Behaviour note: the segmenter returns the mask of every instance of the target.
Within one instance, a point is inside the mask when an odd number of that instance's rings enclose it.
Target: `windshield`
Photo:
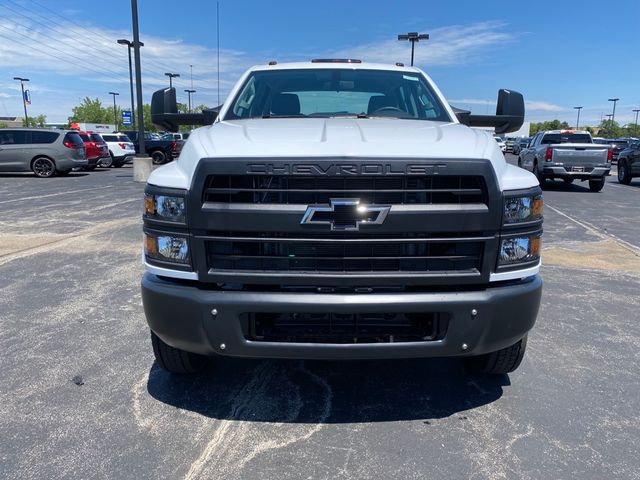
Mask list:
[[[422,75],[398,71],[347,69],[303,69],[259,71],[251,73],[226,114],[226,120],[257,118],[290,118],[375,117],[429,120],[451,122],[450,117]]]
[[[549,144],[572,143],[592,143],[591,136],[588,134],[545,134],[540,144]]]

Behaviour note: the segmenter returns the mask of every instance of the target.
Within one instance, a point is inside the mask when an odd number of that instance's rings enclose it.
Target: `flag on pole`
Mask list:
[[[24,103],[27,105],[31,105],[31,99],[30,92],[29,90],[25,90],[24,93]]]

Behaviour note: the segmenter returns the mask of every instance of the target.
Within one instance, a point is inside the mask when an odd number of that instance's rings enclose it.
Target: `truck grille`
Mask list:
[[[417,342],[427,342],[444,338],[450,317],[447,313],[424,313],[372,313],[350,314],[322,313],[253,313],[245,314],[241,317],[245,326],[245,338],[250,341],[267,342],[314,343],[335,344]]]
[[[260,175],[209,175],[206,180],[203,201],[219,203],[286,204],[328,204],[331,198],[356,197],[365,203],[394,204],[400,205],[415,204],[466,204],[487,202],[487,191],[483,177],[475,175],[414,175],[379,177],[371,176],[318,177],[314,176],[296,177]]]
[[[334,238],[329,239],[311,238],[289,238],[271,237],[266,234],[262,237],[217,237],[206,242],[206,249],[209,269],[217,271],[231,271],[236,270],[266,272],[282,272],[286,271],[324,273],[337,272],[343,273],[356,272],[477,272],[481,270],[484,242],[475,240],[465,240],[409,237],[405,238],[393,238],[384,240],[367,238]]]

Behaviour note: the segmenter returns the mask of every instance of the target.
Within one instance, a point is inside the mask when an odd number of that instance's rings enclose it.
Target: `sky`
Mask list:
[[[604,114],[611,113],[613,104],[607,99],[617,97],[616,120],[623,125],[636,119],[632,109],[640,107],[640,33],[637,24],[640,14],[640,0],[628,0],[551,2],[430,0],[313,0],[219,0],[220,67],[218,72],[216,4],[215,0],[139,0],[140,29],[144,99],[148,103],[154,90],[168,86],[167,71],[182,75],[174,81],[180,101],[186,103],[185,89],[194,88],[193,103],[214,106],[223,100],[246,67],[271,61],[306,61],[312,58],[345,57],[385,63],[410,62],[410,43],[397,41],[397,34],[412,31],[429,34],[431,38],[416,45],[415,63],[433,78],[451,104],[481,114],[494,112],[498,88],[506,88],[522,92],[526,101],[526,120],[535,121],[558,119],[576,124],[576,106],[582,106],[580,125],[597,125]],[[23,116],[19,82],[12,80],[14,76],[27,77],[32,100],[28,115],[46,114],[49,122],[64,122],[84,97],[99,98],[106,106],[113,103],[109,91],[119,92],[118,104],[125,109],[130,104],[127,47],[116,44],[116,39],[132,37],[131,8],[130,0],[89,1],[51,0],[0,0],[0,116]]]

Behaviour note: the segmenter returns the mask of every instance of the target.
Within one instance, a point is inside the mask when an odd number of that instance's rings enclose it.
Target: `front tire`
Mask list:
[[[151,157],[152,157],[152,161],[154,165],[159,165],[165,163],[166,159],[166,154],[159,150],[155,150],[157,151],[152,152]]]
[[[618,169],[617,174],[618,178],[618,182],[627,185],[631,183],[632,178],[630,170],[626,161],[618,161]]]
[[[154,355],[159,366],[169,373],[181,375],[192,374],[202,371],[206,366],[207,361],[206,357],[179,349],[170,346],[161,340],[155,333],[151,332],[151,337]]]
[[[525,353],[527,341],[526,335],[519,341],[513,345],[497,351],[482,355],[470,357],[464,359],[466,370],[472,373],[489,374],[506,374],[514,371],[518,368],[522,361]]]
[[[31,167],[32,170],[35,175],[40,178],[49,178],[55,175],[56,169],[55,162],[51,159],[47,157],[38,157],[33,160]]]
[[[591,192],[600,192],[603,188],[605,183],[605,179],[603,177],[602,179],[594,180],[589,180],[589,188]]]

